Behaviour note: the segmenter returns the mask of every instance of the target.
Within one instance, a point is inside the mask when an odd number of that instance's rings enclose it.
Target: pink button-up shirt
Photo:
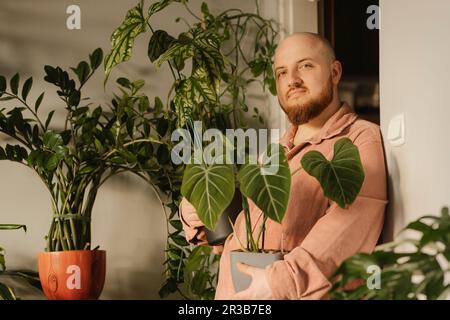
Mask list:
[[[275,299],[323,299],[331,285],[329,278],[344,259],[358,252],[371,252],[375,247],[383,226],[385,207],[387,203],[386,174],[383,148],[379,126],[359,118],[345,102],[338,111],[328,120],[317,134],[295,147],[292,142],[298,126],[291,126],[279,141],[285,148],[291,172],[299,167],[302,156],[308,151],[316,150],[322,153],[328,160],[332,159],[334,142],[343,137],[347,137],[358,147],[365,175],[362,188],[354,203],[344,210],[325,197],[318,181],[303,170],[299,171],[292,176],[291,190],[287,211],[281,224],[268,219],[266,225],[265,250],[283,250],[287,253],[282,260],[276,262],[266,268],[266,275]],[[245,247],[246,241],[245,219],[242,211],[235,223],[235,234],[230,234],[222,248],[215,247],[216,252],[222,251],[216,295],[216,299],[229,299],[235,292],[231,278],[230,251],[239,250],[240,246],[236,236]],[[183,207],[191,205],[183,198],[180,212],[187,240],[193,242],[200,240],[199,244],[205,244],[204,239],[196,239],[200,228],[193,228],[186,223],[182,217]],[[262,219],[262,211],[249,199],[250,211],[254,235],[257,235]]]

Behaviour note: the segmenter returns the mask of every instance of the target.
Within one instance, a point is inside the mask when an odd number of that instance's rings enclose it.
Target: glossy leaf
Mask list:
[[[242,194],[251,199],[268,217],[277,222],[281,223],[287,208],[289,197],[291,182],[291,175],[288,163],[285,155],[282,146],[278,144],[271,144],[264,154],[260,163],[248,163],[242,166],[238,174],[238,178]]]
[[[81,61],[76,68],[70,68],[74,71],[78,78],[80,83],[84,83],[86,80],[91,71],[88,63],[84,61]]]
[[[14,95],[17,95],[18,93],[18,89],[19,85],[20,77],[18,73],[17,73],[11,78],[10,83],[11,90]]]
[[[181,81],[177,90],[174,100],[179,123],[178,124],[181,128],[185,123],[187,118],[189,118],[195,106],[204,103],[215,105],[217,102],[217,88],[212,87],[210,83],[207,79],[207,74],[205,69],[199,68],[191,77],[185,80]]]
[[[101,48],[97,48],[90,56],[89,54],[90,66],[92,70],[94,70],[98,68],[101,64],[103,59],[103,52]]]
[[[318,151],[310,151],[305,154],[301,160],[301,165],[306,172],[318,180],[324,192],[325,196],[334,201],[342,208],[353,203],[361,189],[364,179],[364,173],[358,149],[348,138],[341,138],[334,144],[334,155],[330,162]]]
[[[25,225],[15,224],[0,224],[0,230],[12,230],[23,229],[26,233],[27,229]]]
[[[45,94],[45,92],[43,92],[37,99],[35,103],[35,111],[37,112],[41,104]]]
[[[2,94],[5,90],[6,92],[7,84],[6,80],[4,76],[0,76],[0,98]]]
[[[154,14],[162,10],[172,3],[175,2],[180,2],[180,0],[161,0],[154,3],[149,7],[148,12],[149,17]]]
[[[141,2],[135,7],[129,10],[124,20],[118,28],[114,32],[111,37],[112,48],[109,54],[105,56],[104,67],[106,76],[105,83],[112,69],[119,64],[130,59],[135,40],[138,35],[146,31],[147,25],[146,26],[147,21],[143,14],[143,1],[139,1]]]
[[[17,296],[16,298],[14,291],[11,288],[4,284],[0,282],[0,298],[3,300],[17,300]]]
[[[191,164],[186,166],[181,189],[182,194],[196,209],[200,219],[209,230],[214,230],[220,214],[226,209],[233,199],[235,189],[233,169],[232,165],[222,164],[209,165],[205,164]]]
[[[156,30],[150,39],[148,46],[148,56],[151,62],[153,62],[159,58],[164,52],[166,52],[169,47],[176,42],[176,39],[169,35],[166,31],[162,30]]]
[[[25,82],[22,89],[22,97],[25,102],[27,98],[32,86],[33,82],[32,76],[25,81]]]

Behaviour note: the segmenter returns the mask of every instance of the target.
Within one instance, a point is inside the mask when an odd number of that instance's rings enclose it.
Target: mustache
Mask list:
[[[297,87],[291,88],[287,91],[286,96],[287,97],[289,97],[292,92],[292,91],[299,90],[299,89],[307,91],[308,89],[308,88],[304,86],[301,86]]]

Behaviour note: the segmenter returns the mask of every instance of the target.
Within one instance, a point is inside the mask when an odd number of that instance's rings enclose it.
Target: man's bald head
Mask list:
[[[333,101],[338,101],[339,97],[337,88],[342,72],[342,67],[339,61],[336,60],[334,51],[329,42],[318,34],[303,32],[293,34],[282,40],[279,44],[275,53],[274,68],[278,98],[281,106],[288,116],[291,122],[297,125],[305,123],[319,115]]]
[[[305,45],[312,47],[317,47],[320,51],[327,59],[330,63],[334,62],[336,59],[335,52],[330,43],[327,39],[323,37],[318,34],[309,32],[298,32],[290,35],[281,40],[277,48],[277,52],[285,46],[288,46],[292,44],[292,42],[300,42]]]

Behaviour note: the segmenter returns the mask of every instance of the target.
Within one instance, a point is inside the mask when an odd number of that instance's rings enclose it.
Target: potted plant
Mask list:
[[[91,109],[91,103],[81,96],[81,90],[102,62],[103,54],[101,49],[96,49],[89,57],[89,62],[82,61],[72,69],[77,78],[78,83],[59,67],[45,66],[45,80],[58,88],[57,93],[65,105],[65,120],[62,127],[54,126],[52,120],[55,110],[50,111],[43,121],[40,115],[40,109],[45,93],[40,94],[32,106],[28,96],[32,87],[33,78],[26,79],[19,93],[20,78],[18,73],[11,78],[8,85],[4,77],[0,75],[0,101],[10,100],[19,103],[20,107],[0,107],[0,132],[8,136],[18,144],[7,144],[5,148],[0,147],[0,160],[10,160],[31,168],[39,177],[49,192],[52,205],[52,214],[50,227],[46,239],[46,249],[38,258],[39,274],[44,292],[49,299],[97,299],[100,295],[105,281],[106,252],[93,247],[91,241],[91,226],[92,212],[98,191],[105,181],[114,175],[124,171],[133,171],[135,164],[128,149],[135,144],[150,143],[144,136],[138,141],[129,140],[127,125],[127,117],[120,103],[112,106],[109,110],[103,110],[101,106]]]
[[[107,80],[114,67],[131,58],[134,42],[137,37],[150,31],[148,43],[148,58],[158,68],[165,62],[168,66],[173,79],[166,101],[156,98],[161,111],[147,116],[151,125],[156,127],[158,135],[154,137],[163,144],[153,149],[160,151],[156,156],[156,167],[141,173],[157,192],[166,195],[168,200],[161,203],[166,214],[168,235],[166,246],[166,280],[160,292],[162,298],[175,291],[182,294],[178,285],[186,284],[191,296],[202,299],[210,299],[214,297],[214,289],[218,274],[213,270],[211,262],[217,267],[218,257],[211,258],[207,247],[192,250],[181,234],[181,223],[178,217],[178,207],[181,200],[181,184],[184,166],[166,160],[171,153],[175,144],[170,140],[171,134],[176,128],[184,128],[193,132],[194,122],[201,121],[203,128],[218,128],[224,133],[227,128],[248,127],[244,117],[248,115],[262,123],[263,119],[256,108],[249,108],[245,93],[249,84],[256,81],[260,82],[274,94],[275,90],[274,78],[271,66],[277,33],[275,23],[260,16],[259,10],[255,13],[242,12],[238,9],[230,9],[218,14],[212,14],[204,2],[200,9],[201,14],[195,14],[184,0],[169,1],[165,0],[155,2],[146,9],[142,0],[128,11],[124,20],[111,36],[112,49],[105,58],[104,65]],[[195,22],[191,23],[182,18],[177,18],[176,22],[182,21],[188,27],[177,36],[171,35],[166,30],[156,30],[152,25],[153,16],[158,13],[163,14],[170,5],[183,6]],[[211,244],[221,243],[232,230],[227,215],[221,215],[222,226],[216,224],[216,230],[207,231],[207,236]],[[237,188],[235,203],[221,212],[230,213],[232,219],[241,209]],[[171,209],[168,214],[165,207]],[[192,68],[184,68],[189,64]]]
[[[329,293],[329,298],[350,300],[359,299],[370,300],[385,299],[411,300],[436,299],[449,299],[450,286],[446,280],[449,274],[448,264],[450,260],[450,215],[447,207],[443,207],[440,216],[423,216],[407,225],[402,231],[398,240],[377,246],[372,254],[359,253],[345,260],[331,277],[330,281],[335,282]]]
[[[241,251],[231,252],[231,263],[233,282],[237,292],[246,289],[250,283],[250,278],[238,272],[236,267],[237,261],[259,267],[264,267],[278,259],[282,259],[282,252],[264,252],[265,225],[268,218],[281,223],[288,205],[290,188],[291,174],[287,160],[282,146],[278,144],[271,144],[262,156],[261,161],[252,161],[248,156],[245,163],[241,165],[218,163],[214,160],[219,159],[224,156],[219,153],[217,158],[210,162],[198,161],[187,165],[183,178],[182,189],[182,194],[196,209],[200,220],[209,228],[214,228],[220,213],[231,201],[233,197],[235,179],[237,180],[242,196],[242,203],[246,229],[246,242],[245,247],[241,244]],[[352,203],[356,198],[362,186],[364,175],[358,149],[348,138],[341,138],[334,144],[334,155],[329,162],[319,151],[309,151],[302,157],[300,169],[315,177],[319,182],[326,196],[343,208]],[[255,238],[252,227],[248,198],[263,211],[263,219],[260,229]]]
[[[4,249],[0,247],[0,276],[15,277],[19,277],[25,279],[28,283],[37,288],[41,290],[39,279],[37,273],[32,271],[24,270],[7,270],[5,260]],[[19,299],[14,291],[11,287],[4,283],[0,282],[0,300],[17,300]],[[10,224],[0,224],[0,230],[13,230],[22,229],[26,232],[26,225]]]

